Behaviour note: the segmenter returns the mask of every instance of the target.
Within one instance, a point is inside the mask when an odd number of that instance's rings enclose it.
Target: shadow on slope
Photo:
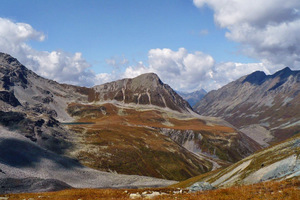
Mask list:
[[[52,191],[56,191],[73,188],[71,186],[61,181],[54,179],[50,179],[30,178],[18,179],[10,178],[6,178],[4,179],[0,179],[0,194],[17,193],[30,193]]]
[[[27,167],[34,167],[38,165],[43,159],[47,159],[52,161],[60,167],[69,169],[75,167],[81,167],[81,165],[74,160],[66,157],[57,156],[51,152],[46,151],[33,143],[13,138],[2,138],[0,141],[0,163],[2,163],[14,167],[20,167],[18,168]]]
[[[34,120],[30,119],[25,113],[11,111],[7,112],[0,111],[0,124],[12,131],[16,131],[20,134],[25,136],[27,138],[36,143],[45,149],[50,150],[58,154],[64,154],[66,149],[71,148],[72,144],[65,140],[67,135],[67,131],[62,128],[59,121],[51,117],[47,119],[38,118]]]

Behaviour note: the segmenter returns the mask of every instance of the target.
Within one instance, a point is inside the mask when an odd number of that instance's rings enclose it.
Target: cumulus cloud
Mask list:
[[[127,67],[125,70],[126,71],[122,74],[122,78],[133,78],[142,74],[147,73],[154,72],[153,70],[146,66],[145,66],[143,62],[138,62],[136,65]]]
[[[267,73],[268,74],[270,74],[270,72],[266,66],[262,63],[241,63],[227,62],[225,63],[219,63],[214,66],[213,73],[213,77],[211,82],[208,82],[208,86],[207,87],[211,89],[216,89],[228,83],[229,82],[234,81],[243,76],[251,73],[255,71],[263,71]]]
[[[163,81],[167,83],[176,89],[181,90],[192,90],[199,89],[203,87],[203,83],[211,78],[212,68],[214,65],[214,60],[211,56],[198,51],[193,53],[189,53],[185,48],[181,48],[176,51],[169,49],[166,48],[162,49],[151,49],[148,53],[148,61],[149,65],[145,66],[142,62],[139,63],[135,66],[130,66],[125,70],[124,77],[134,77],[143,73],[153,72],[159,75]]]
[[[0,18],[0,51],[8,53],[17,58],[26,66],[42,76],[60,82],[68,83],[77,85],[90,86],[116,80],[122,78],[132,78],[144,73],[153,72],[158,74],[163,81],[175,89],[183,91],[191,91],[203,88],[207,90],[215,89],[246,74],[250,73],[256,70],[263,70],[268,73],[269,68],[265,68],[268,59],[261,63],[252,63],[246,64],[229,62],[227,63],[216,63],[212,56],[199,51],[191,52],[184,48],[180,48],[177,50],[172,50],[167,48],[161,49],[153,49],[149,50],[147,64],[141,62],[128,66],[129,62],[124,56],[120,57],[113,57],[106,60],[107,64],[113,66],[114,70],[110,73],[103,73],[97,74],[91,71],[91,66],[83,57],[81,53],[70,53],[62,51],[37,51],[27,44],[29,40],[44,41],[45,35],[41,32],[37,31],[28,24],[22,23],[16,23],[8,19]]]
[[[225,37],[242,44],[243,52],[248,55],[261,60],[263,62],[273,65],[272,72],[284,66],[289,66],[292,68],[299,68],[300,60],[300,46],[298,45],[300,40],[300,0],[266,0],[262,1],[244,0],[193,0],[195,5],[199,8],[207,5],[214,10],[214,17],[215,21],[219,26],[228,30]]]
[[[214,61],[213,57],[202,52],[197,51],[190,54],[185,48],[181,48],[176,51],[166,48],[164,49],[151,49],[148,54],[148,66],[141,62],[136,65],[127,68],[122,76],[132,78],[144,73],[154,72],[154,73],[158,74],[162,81],[170,85],[174,89],[182,91],[194,91],[203,88],[208,91],[218,88],[247,74],[251,73],[258,70],[262,70],[269,74],[269,71],[263,63],[233,63],[235,62],[217,63]]]
[[[83,58],[81,53],[77,53],[73,54],[62,51],[54,51],[50,52],[44,51],[38,51],[29,46],[27,42],[30,40],[44,41],[45,35],[41,32],[35,30],[31,25],[24,23],[16,23],[11,20],[3,18],[0,18],[0,51],[7,53],[17,58],[22,63],[40,75],[47,78],[61,82],[72,84],[90,86],[94,84],[95,82],[100,83],[109,79],[103,75],[96,75],[90,69],[90,64]],[[101,77],[104,77],[103,81],[101,81]]]

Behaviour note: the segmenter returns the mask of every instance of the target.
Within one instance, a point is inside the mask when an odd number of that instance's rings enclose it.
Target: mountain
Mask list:
[[[185,101],[168,85],[163,83],[156,74],[152,73],[146,73],[148,74],[143,74],[133,79],[125,79],[93,87],[97,95],[96,100],[101,102],[105,101],[114,100],[120,101],[124,103],[130,104],[131,103],[139,105],[152,105],[156,106],[169,108],[180,112],[187,111],[192,109],[189,104]]]
[[[268,181],[290,180],[294,178],[299,180],[300,172],[300,159],[299,155],[300,149],[300,134],[296,134],[295,136],[276,145],[271,146],[261,151],[257,152],[250,156],[224,169],[217,171],[198,176],[174,185],[176,187],[187,187],[191,186],[194,182],[207,182],[211,183],[215,187],[224,187],[253,184]]]
[[[272,75],[266,75],[264,72],[258,71],[232,82],[217,90],[209,92],[203,99],[193,107],[199,113],[206,116],[213,116],[220,117],[224,119],[235,126],[262,145],[267,146],[272,143],[284,140],[299,132],[300,130],[300,111],[300,71],[293,71],[288,67],[279,71]]]
[[[200,89],[202,90],[198,90],[193,92],[187,93],[189,92],[183,92],[177,91],[178,94],[189,103],[192,107],[204,97],[207,93],[204,89]]]
[[[106,179],[119,180],[117,186],[141,186],[166,185],[169,181],[158,179],[148,179],[143,176],[175,180],[182,180],[237,161],[260,149],[260,145],[239,131],[223,120],[217,118],[200,116],[193,112],[189,104],[167,85],[162,82],[156,74],[145,74],[132,79],[124,79],[89,88],[58,83],[41,77],[25,67],[14,58],[9,55],[0,53],[0,140],[5,142],[9,134],[13,143],[0,155],[17,155],[9,157],[5,156],[0,157],[0,177],[22,179],[37,175],[35,181],[42,179],[57,179],[60,186],[62,181],[71,187],[107,187],[114,186],[112,182],[97,182],[93,181],[95,177],[100,179],[105,171]],[[75,184],[74,173],[87,174],[81,177],[84,184]],[[121,181],[115,173],[141,176],[128,177]],[[64,168],[73,170],[63,176],[57,175],[65,172]],[[22,144],[24,151],[19,148],[12,148],[17,144]],[[91,176],[96,170],[99,175]],[[21,168],[17,168],[20,162]]]

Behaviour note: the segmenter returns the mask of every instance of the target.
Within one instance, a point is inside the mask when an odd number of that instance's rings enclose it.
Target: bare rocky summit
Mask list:
[[[165,108],[169,108],[181,112],[186,112],[192,109],[188,103],[180,96],[168,85],[163,83],[156,74],[152,73],[143,74],[133,79],[125,79],[116,81],[93,87],[95,90],[99,101],[103,101],[116,100],[125,103],[131,103],[141,105],[153,105]]]

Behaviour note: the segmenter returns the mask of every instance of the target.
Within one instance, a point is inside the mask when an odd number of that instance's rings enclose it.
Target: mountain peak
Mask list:
[[[8,54],[0,52],[0,72],[6,75],[1,79],[13,79],[13,77],[17,75],[16,80],[14,81],[18,81],[18,79],[21,79],[21,82],[25,82],[24,83],[27,84],[27,82],[24,77],[26,77],[28,72],[31,71],[28,69],[23,65],[15,58]],[[23,86],[24,88],[24,84],[23,83]]]
[[[159,79],[158,75],[155,73],[151,72],[149,73],[145,73],[138,76],[135,78],[141,77],[148,78],[152,78]]]
[[[294,71],[289,68],[290,67],[286,67],[282,69],[271,75],[267,75],[262,71],[256,71],[252,73],[251,74],[246,76],[242,82],[243,83],[248,82],[252,84],[259,85],[261,85],[265,81],[271,78],[272,79],[278,77],[282,80],[284,80],[289,77],[289,76],[298,74],[300,71]]]
[[[141,85],[146,88],[151,89],[158,87],[159,85],[163,85],[163,83],[160,79],[157,74],[153,73],[144,73],[146,74],[142,74],[132,79],[132,81],[134,84],[135,85]]]
[[[289,67],[285,67],[284,69],[278,71],[272,75],[272,77],[276,77],[285,78],[293,74],[293,72],[297,72],[296,71],[292,71]]]
[[[259,85],[262,83],[263,83],[263,82],[267,76],[263,71],[256,71],[247,76],[246,77],[243,81],[242,83],[248,82],[252,84]]]
[[[17,85],[21,85],[23,88],[27,87],[27,77],[29,70],[16,59],[8,54],[2,53],[0,52],[0,76],[3,83],[2,87],[8,90],[11,86]]]
[[[18,66],[19,67],[23,65],[15,58],[8,54],[0,52],[0,63],[2,67],[14,66],[14,67]],[[25,68],[24,65],[23,68]]]

